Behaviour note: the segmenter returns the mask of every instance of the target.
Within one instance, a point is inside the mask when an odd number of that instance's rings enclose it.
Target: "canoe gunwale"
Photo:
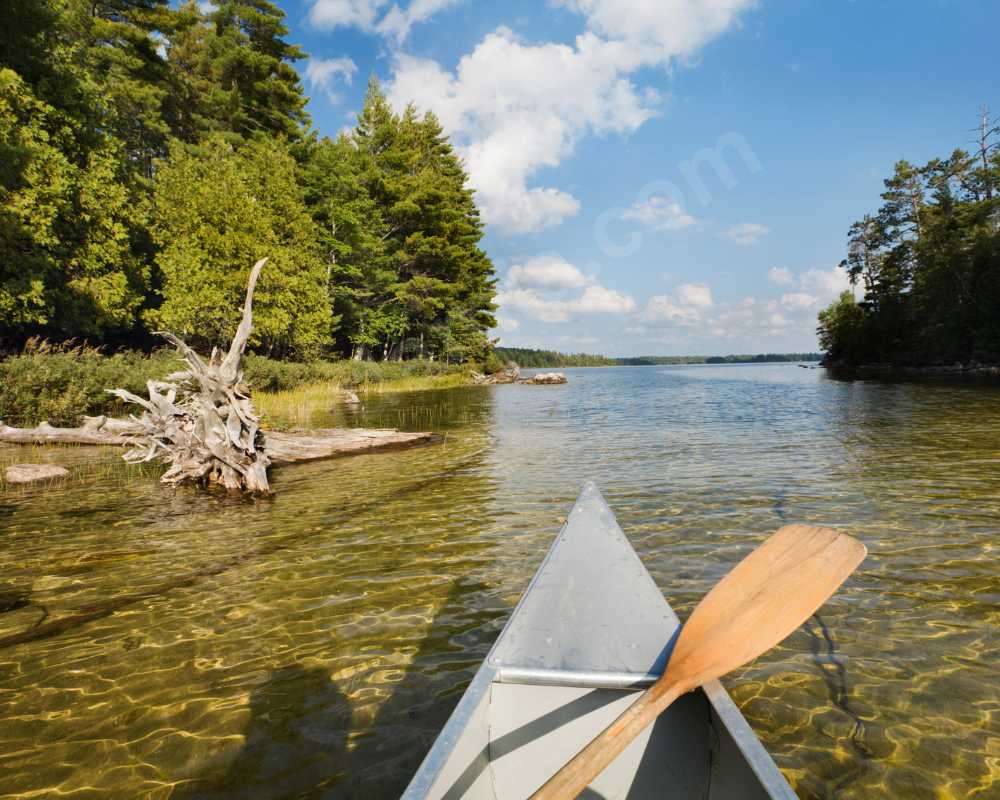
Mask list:
[[[619,671],[596,671],[563,670],[529,667],[520,667],[505,665],[496,670],[495,682],[499,683],[603,689],[613,689],[629,691],[649,688],[663,673],[655,672],[642,673]]]

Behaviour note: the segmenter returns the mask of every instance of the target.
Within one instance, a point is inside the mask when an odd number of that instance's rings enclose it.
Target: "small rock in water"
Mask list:
[[[359,405],[361,401],[355,393],[350,391],[343,391],[343,403],[350,405]]]
[[[5,480],[8,484],[19,485],[50,481],[69,477],[69,471],[62,467],[45,464],[15,464],[8,467],[5,471]]]

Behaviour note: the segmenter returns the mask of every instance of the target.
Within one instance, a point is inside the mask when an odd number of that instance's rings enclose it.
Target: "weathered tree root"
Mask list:
[[[174,344],[189,369],[169,375],[166,381],[148,381],[148,400],[120,388],[109,391],[124,401],[143,406],[144,412],[135,421],[141,430],[133,439],[133,447],[124,457],[130,464],[159,459],[171,464],[160,480],[168,484],[188,481],[217,483],[231,490],[244,490],[252,494],[265,495],[270,493],[266,469],[270,462],[261,445],[260,420],[251,403],[249,390],[243,380],[242,359],[252,328],[252,301],[257,280],[266,261],[264,257],[251,269],[241,322],[225,357],[215,347],[207,364],[179,337],[164,331],[156,332]]]

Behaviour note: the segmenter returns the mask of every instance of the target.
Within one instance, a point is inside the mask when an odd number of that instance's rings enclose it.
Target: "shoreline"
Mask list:
[[[898,365],[881,363],[852,365],[841,362],[820,362],[820,366],[835,376],[859,378],[888,378],[956,379],[964,381],[1000,382],[1000,364],[984,364],[973,361],[964,364],[959,362],[949,365]]]

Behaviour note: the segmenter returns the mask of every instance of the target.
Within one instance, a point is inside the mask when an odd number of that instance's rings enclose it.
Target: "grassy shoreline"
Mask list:
[[[56,426],[76,426],[83,415],[125,416],[133,410],[106,392],[110,388],[123,388],[145,397],[147,381],[161,379],[183,367],[172,349],[163,349],[147,354],[131,351],[109,355],[88,347],[55,347],[36,342],[21,354],[0,360],[0,420],[11,426],[32,426],[46,420]],[[295,412],[296,407],[316,407],[317,402],[341,403],[344,390],[366,393],[445,388],[468,384],[468,367],[427,361],[380,362],[348,361],[283,362],[250,353],[244,362],[246,379],[261,410],[270,417],[300,418],[304,412]]]

